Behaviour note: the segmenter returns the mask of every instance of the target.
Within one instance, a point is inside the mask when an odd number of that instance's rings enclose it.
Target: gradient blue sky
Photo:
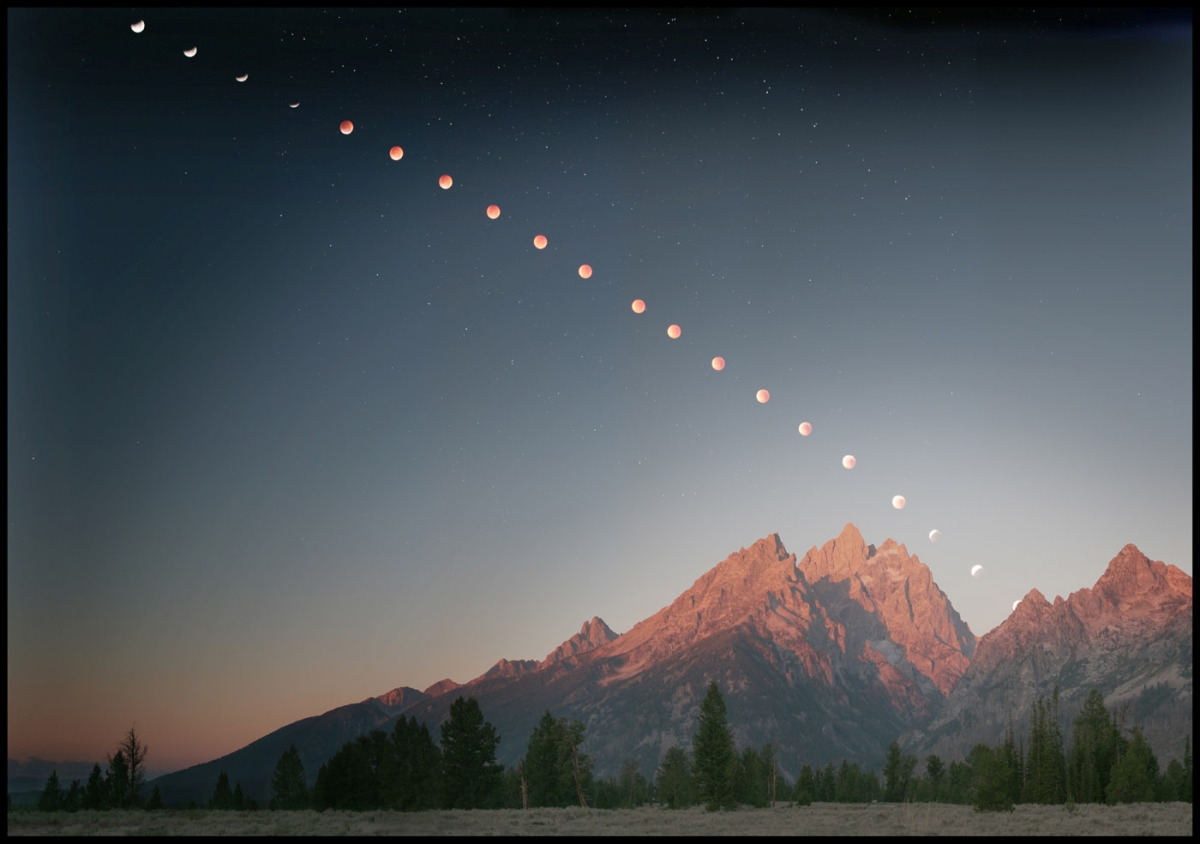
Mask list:
[[[8,10],[8,756],[100,760],[134,724],[151,747],[151,768],[172,769],[222,756],[289,722],[394,688],[476,678],[499,659],[541,659],[595,615],[620,633],[660,609],[731,552],[775,531],[799,555],[854,523],[869,543],[894,538],[919,557],[978,636],[997,626],[1032,587],[1052,598],[1092,585],[1125,543],[1192,573],[1192,22],[1189,12],[902,14],[767,10],[700,15],[681,11]]]

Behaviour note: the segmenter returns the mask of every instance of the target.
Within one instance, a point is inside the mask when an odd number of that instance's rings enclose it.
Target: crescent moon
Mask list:
[[[236,81],[241,82],[245,82],[248,78],[248,74],[243,74],[236,77]]]
[[[1020,599],[1013,601],[1012,608],[1014,612],[1020,602]]]
[[[977,577],[979,573],[983,568],[983,566],[979,564],[975,564],[971,570],[971,574],[973,577]]]

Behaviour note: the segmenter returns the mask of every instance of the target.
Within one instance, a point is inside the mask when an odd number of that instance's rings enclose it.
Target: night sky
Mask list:
[[[1190,12],[994,13],[763,11],[122,10],[8,10],[8,756],[101,761],[133,724],[151,748],[151,769],[173,769],[220,757],[292,721],[400,687],[473,679],[500,659],[541,659],[596,615],[620,633],[659,610],[729,554],[775,531],[798,556],[855,523],[869,544],[893,538],[919,557],[977,636],[992,630],[1033,587],[1052,599],[1092,585],[1125,543],[1192,573],[1192,23]]]

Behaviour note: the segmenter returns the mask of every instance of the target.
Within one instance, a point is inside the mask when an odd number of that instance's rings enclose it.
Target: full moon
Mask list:
[[[812,430],[812,426],[809,422],[805,421],[798,426],[798,430],[801,436],[805,436],[806,437],[810,435]]]
[[[856,458],[852,455],[845,455],[842,460],[842,465],[847,469],[852,469],[856,464]]]
[[[680,326],[676,324],[673,324],[668,327],[667,332],[668,336],[672,339],[678,339],[681,335],[681,330]]]
[[[240,82],[244,82],[248,80],[248,74],[242,74],[242,75],[235,77],[236,81]]]
[[[929,532],[929,537],[930,541],[936,543],[940,539],[941,535],[941,531],[937,529],[934,529]]]
[[[145,28],[145,24],[143,19],[131,24],[131,30],[135,33],[141,33]]]
[[[403,149],[399,146],[393,146],[389,151],[389,156],[392,160],[396,161],[400,160],[403,156]]]
[[[906,504],[906,500],[904,496],[900,495],[895,495],[892,500],[892,505],[895,509],[899,510],[904,508]]]
[[[578,272],[579,276],[584,279],[590,278],[592,274],[592,267],[588,264],[584,264],[580,265]]]
[[[489,218],[495,220],[500,216],[501,211],[498,205],[492,204],[487,207],[486,213]]]
[[[196,56],[198,51],[196,47],[191,47],[193,48],[186,49],[182,52],[185,56],[190,58]]]
[[[717,371],[723,370],[725,366],[725,360],[722,356],[717,356],[712,359],[711,364],[712,368]]]
[[[540,250],[545,249],[547,245],[547,238],[543,235],[539,234],[533,238],[533,243],[536,248]]]
[[[978,577],[984,566],[977,564],[971,568],[971,577]]]
[[[351,134],[354,128],[353,123],[349,120],[345,120],[340,123],[339,129],[342,134],[347,135]]]
[[[644,313],[647,304],[641,299],[634,299],[631,305],[632,311],[636,314]]]
[[[764,389],[757,390],[756,397],[758,403],[763,404],[767,403],[770,398],[770,394],[768,390]]]
[[[453,180],[451,176],[447,174],[443,174],[438,181],[440,187],[445,190],[450,188],[453,184]]]

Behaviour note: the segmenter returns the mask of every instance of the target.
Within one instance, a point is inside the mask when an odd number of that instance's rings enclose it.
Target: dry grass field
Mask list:
[[[1019,805],[1010,813],[979,813],[968,807],[937,804],[817,804],[807,807],[781,806],[771,809],[743,809],[733,812],[707,812],[701,807],[674,811],[655,806],[628,810],[549,809],[472,811],[461,810],[408,813],[377,811],[225,812],[201,810],[123,811],[63,813],[9,812],[7,835],[321,835],[325,836],[410,835],[832,835],[878,836],[889,835],[1074,836],[1151,835],[1192,836],[1192,805],[1187,803],[1078,806],[1073,813],[1062,806]]]

